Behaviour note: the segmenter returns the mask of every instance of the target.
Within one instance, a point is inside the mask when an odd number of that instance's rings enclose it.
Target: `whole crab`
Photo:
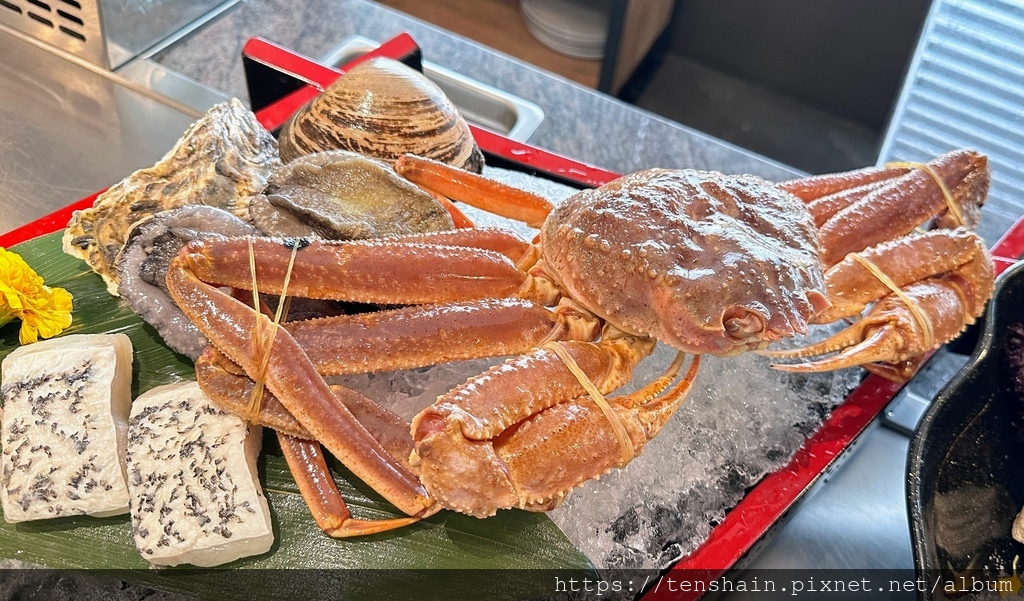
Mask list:
[[[855,317],[874,302],[867,316],[826,342],[780,355],[804,355],[840,351],[837,356],[782,369],[825,370],[880,361],[890,362],[879,371],[904,378],[916,358],[951,338],[980,313],[992,290],[992,262],[981,240],[970,229],[989,186],[985,157],[959,150],[923,166],[879,168],[773,184],[756,177],[687,170],[650,169],[574,195],[554,209],[543,199],[452,168],[407,155],[395,167],[405,177],[443,195],[540,227],[539,243],[531,245],[502,230],[469,228],[440,233],[355,242],[236,238],[192,241],[172,263],[166,282],[177,303],[212,342],[196,366],[201,385],[214,399],[244,414],[255,387],[269,389],[249,417],[279,430],[285,455],[319,525],[332,536],[347,536],[391,529],[447,508],[484,518],[501,508],[553,509],[572,488],[630,461],[673,414],[693,382],[702,352],[724,355],[765,348],[770,342],[804,333],[810,324]],[[408,424],[351,390],[327,385],[321,376],[415,367],[468,358],[506,355],[514,357],[445,394]],[[275,325],[263,311],[235,298],[221,287],[400,306],[393,310]],[[409,517],[370,523],[351,518],[326,469],[319,443]],[[603,399],[630,379],[633,368],[654,349],[656,339],[681,351],[665,376],[631,394]],[[684,377],[673,387],[685,353],[696,354]],[[912,229],[928,221],[939,229],[915,234]]]

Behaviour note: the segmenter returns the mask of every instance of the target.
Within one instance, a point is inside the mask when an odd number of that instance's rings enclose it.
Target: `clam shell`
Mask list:
[[[345,149],[392,162],[407,152],[437,160],[478,173],[483,167],[483,156],[473,139],[468,125],[451,102],[435,84],[418,72],[395,60],[384,58],[374,58],[353,68],[298,112],[283,126],[279,139],[281,158],[287,162],[306,154],[335,149]]]

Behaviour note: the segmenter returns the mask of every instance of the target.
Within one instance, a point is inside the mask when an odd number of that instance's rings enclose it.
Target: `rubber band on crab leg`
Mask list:
[[[247,422],[254,423],[261,410],[265,375],[266,361],[261,359],[259,371],[244,417]],[[253,310],[257,312],[261,312],[261,305],[258,288],[255,258],[252,242],[252,238],[247,238],[250,277],[251,281],[252,304]],[[270,354],[265,333],[261,322],[257,320],[254,335],[253,342],[255,346],[255,352],[258,357],[268,358]]]
[[[769,357],[786,359],[807,357],[847,349],[857,345],[863,348],[868,348],[885,334],[881,329],[872,334],[868,341],[861,340],[861,330],[855,326],[844,330],[818,343],[795,349],[766,350],[754,351],[758,354]],[[927,348],[931,348],[935,341],[934,329],[931,319],[915,300],[908,295],[886,274],[872,262],[858,253],[850,253],[849,257],[859,263],[892,292],[907,308],[924,333],[923,345]],[[776,368],[787,369],[799,367],[792,365],[772,365]]]
[[[957,226],[962,227],[966,225],[962,210],[956,202],[953,195],[935,169],[926,163],[910,162],[891,162],[884,165],[888,167],[918,169],[929,175],[940,189],[944,198],[946,204],[949,211],[954,217]]]
[[[757,353],[776,358],[795,358],[840,351],[837,355],[804,363],[772,364],[773,369],[789,372],[816,372],[836,370],[877,361],[890,361],[907,359],[901,353],[906,350],[908,344],[919,346],[921,352],[934,347],[936,339],[935,330],[932,320],[920,303],[893,283],[890,277],[866,258],[851,253],[850,257],[859,262],[882,283],[892,291],[892,296],[882,300],[872,312],[882,305],[893,307],[893,302],[899,302],[909,313],[909,318],[921,328],[924,337],[919,341],[910,342],[899,333],[897,324],[884,314],[891,309],[884,309],[882,314],[857,321],[854,325],[816,344],[791,350],[761,351]],[[941,292],[924,283],[917,283],[911,286],[912,294],[922,302],[929,303],[930,297],[921,295],[924,288],[930,290],[933,297],[942,296]],[[948,325],[943,324],[943,340],[948,340],[952,332],[944,331]],[[899,300],[890,302],[892,298]]]
[[[867,258],[858,253],[853,253],[849,256],[859,263],[887,287],[906,305],[920,325],[925,334],[925,346],[930,347],[934,345],[935,338],[933,325],[929,317],[916,301],[912,299],[899,287],[893,282],[891,278]]]
[[[273,323],[266,327],[261,322],[257,320],[254,335],[257,356],[261,358],[255,384],[246,413],[247,421],[254,422],[260,412],[270,354],[282,316],[287,314],[290,302],[287,292],[298,248],[298,244],[293,243],[290,257]],[[260,303],[257,280],[255,255],[252,244],[252,238],[248,238],[249,262],[252,281],[253,306],[255,311],[260,312]]]
[[[550,350],[560,358],[567,368],[576,378],[605,416],[612,428],[621,451],[622,465],[628,464],[634,457],[634,451],[632,442],[626,430],[619,417],[611,407],[604,396],[583,370],[579,366],[561,342],[554,341],[545,344],[541,347]]]

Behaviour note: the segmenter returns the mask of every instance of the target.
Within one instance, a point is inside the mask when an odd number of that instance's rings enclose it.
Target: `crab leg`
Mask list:
[[[278,432],[313,441],[314,436],[307,431],[270,391],[264,391],[257,416],[250,414],[249,401],[252,397],[255,384],[242,369],[214,348],[209,345],[195,362],[196,378],[204,392],[216,403],[224,409],[260,425],[272,428]]]
[[[535,194],[435,161],[406,153],[395,164],[395,170],[408,180],[432,191],[483,210],[521,222],[538,229],[553,208],[549,201]]]
[[[453,226],[457,229],[475,228],[474,222],[465,215],[464,212],[457,207],[454,202],[442,195],[425,188],[422,186],[418,187],[423,190],[434,198],[449,214],[452,219]]]
[[[993,277],[991,257],[983,240],[974,233],[963,228],[952,230],[936,230],[912,235],[862,251],[859,255],[875,265],[900,288],[925,278],[955,272],[970,285],[971,297],[982,301],[990,295]],[[867,305],[891,293],[890,289],[852,255],[848,257],[828,270],[825,275],[827,290],[832,306],[814,317],[812,323],[828,323],[860,314]],[[972,302],[968,311],[976,318],[984,305]]]
[[[343,498],[337,488],[324,459],[320,446],[298,421],[286,410],[272,393],[266,392],[263,397],[259,413],[253,422],[276,429],[283,453],[302,495],[316,522],[327,535],[334,537],[345,537],[372,534],[402,527],[417,521],[420,517],[401,518],[388,520],[361,520],[352,518]],[[407,459],[412,449],[412,440],[407,422],[367,398],[352,391],[343,391],[341,386],[331,386],[337,397],[352,412],[353,416],[377,438],[389,453],[409,469]],[[207,395],[227,410],[240,414],[248,410],[246,399],[250,398],[255,383],[243,373],[233,373],[237,367],[212,347],[208,348],[195,364],[197,377]]]
[[[364,520],[353,518],[339,491],[329,471],[319,443],[290,436],[286,434],[278,433],[278,437],[282,451],[291,472],[317,524],[327,535],[338,538],[368,535],[403,527],[418,521],[421,517],[409,517],[384,520]]]
[[[496,453],[508,468],[510,476],[516,482],[519,496],[526,501],[521,508],[534,511],[547,511],[557,505],[571,489],[619,467],[619,451],[614,437],[609,431],[608,419],[589,400],[578,399],[558,405],[525,423],[506,438],[495,442]],[[643,389],[627,395],[607,400],[629,433],[635,455],[639,455],[646,443],[653,439],[681,405],[692,387],[700,364],[700,355],[694,356],[685,375],[671,390],[658,397],[672,382],[680,369],[685,355],[680,353],[667,374]],[[572,469],[582,465],[585,469]]]
[[[802,364],[774,365],[777,369],[792,371],[824,371],[876,362],[905,363],[952,339],[980,315],[992,291],[994,275],[991,258],[983,241],[972,232],[960,228],[956,230],[935,230],[892,242],[849,257],[826,272],[826,280],[833,306],[814,318],[815,323],[826,323],[858,315],[869,303],[879,300],[866,317],[822,342],[791,350],[761,351],[765,355],[777,358],[800,358],[841,351],[838,355]],[[914,374],[914,365],[887,366],[871,370],[891,379],[905,380]],[[890,285],[908,298],[902,300]]]
[[[820,224],[819,237],[822,248],[822,260],[827,268],[843,260],[846,255],[907,234],[920,225],[935,217],[940,217],[940,225],[944,227],[963,225],[971,227],[977,224],[979,209],[988,191],[989,175],[986,157],[973,151],[959,150],[935,158],[927,164],[927,169],[911,169],[904,174],[884,180],[886,185],[850,193],[856,196],[861,192],[867,192]],[[796,190],[809,197],[812,189],[819,188],[825,195],[835,193],[834,185],[846,180],[842,175],[808,179],[807,185],[802,188],[790,181],[782,185],[783,189]],[[965,223],[955,224],[950,222],[949,209],[944,191],[933,178],[933,174],[941,180],[952,196],[951,201]],[[900,168],[882,168],[868,173],[872,176],[882,174],[897,174]],[[853,177],[852,185],[872,184],[871,177]]]
[[[885,297],[861,320],[824,341],[800,349],[765,353],[774,357],[804,357],[839,351],[836,355],[804,363],[771,365],[776,369],[795,372],[809,372],[828,371],[880,361],[894,363],[906,361],[933,349],[958,335],[967,323],[973,322],[967,298],[957,281],[934,278],[907,286],[903,292],[929,316],[928,328],[932,331],[926,333],[924,325],[903,301],[894,295]]]
[[[409,242],[418,242],[426,244],[465,247],[493,251],[506,256],[524,270],[535,262],[538,254],[538,249],[532,244],[526,242],[513,233],[498,228],[464,228],[459,230],[406,235],[394,239]]]
[[[428,490],[446,507],[482,518],[493,514],[497,509],[515,507],[544,510],[559,502],[568,490],[623,464],[620,444],[613,433],[609,416],[599,409],[559,357],[549,350],[539,349],[528,355],[507,361],[446,394],[414,419],[412,428],[416,448],[411,460]],[[674,396],[661,403],[649,401],[668,386],[682,363],[679,359],[664,379],[634,394],[608,400],[615,418],[624,426],[633,452],[637,454],[677,407],[697,372],[695,363]],[[601,392],[606,392],[629,380],[633,366],[654,348],[650,340],[628,337],[593,343],[565,343],[566,349]]]
[[[261,292],[280,293],[290,262],[292,245],[299,245],[290,279],[290,293],[295,296],[384,304],[416,304],[461,301],[518,296],[548,304],[558,297],[558,292],[546,283],[523,272],[508,257],[490,250],[404,241],[400,238],[365,241],[282,240],[276,239],[212,238],[192,241],[181,252],[181,259],[198,279],[218,285],[242,289],[251,289],[250,252],[255,256]]]
[[[782,182],[778,184],[780,188],[796,196],[807,203],[846,190],[898,177],[907,173],[910,169],[903,167],[897,167],[880,166],[860,169],[846,172],[813,176]]]
[[[339,385],[330,385],[331,389],[338,401],[343,403],[357,421],[373,435],[395,460],[408,467],[407,459],[412,449],[412,442],[408,422],[355,391]],[[246,374],[215,349],[209,347],[196,362],[196,375],[204,391],[216,402],[227,410],[237,414],[245,414],[255,384]],[[315,439],[284,407],[273,393],[268,391],[264,393],[259,412],[254,421],[259,424],[298,438],[309,440]]]
[[[219,350],[250,374],[258,373],[261,356],[252,332],[269,331],[274,333],[273,343],[267,356],[266,385],[305,429],[324,445],[361,479],[409,516],[423,515],[432,509],[433,503],[414,475],[386,451],[383,447],[358,421],[327,385],[292,337],[282,328],[273,328],[269,319],[214,287],[201,281],[188,269],[189,263],[182,253],[172,261],[167,276],[168,289],[177,304]]]
[[[411,368],[473,358],[522,354],[548,340],[593,340],[599,331],[599,322],[594,316],[567,303],[551,310],[529,301],[514,299],[499,299],[437,305],[423,305],[393,310],[288,323],[287,328],[321,373],[334,375]]]
[[[869,194],[889,185],[890,180],[883,180],[869,183],[849,189],[839,191],[813,200],[807,204],[807,208],[811,215],[816,227],[821,227],[840,211],[849,207]]]

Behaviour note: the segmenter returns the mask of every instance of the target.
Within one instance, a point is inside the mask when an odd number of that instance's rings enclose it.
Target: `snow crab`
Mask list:
[[[979,314],[992,289],[992,263],[981,241],[968,230],[988,187],[985,157],[960,150],[921,166],[897,166],[775,184],[753,177],[687,170],[649,169],[574,195],[555,209],[547,201],[472,174],[412,156],[403,157],[395,166],[405,177],[443,195],[540,227],[538,242],[532,245],[500,230],[476,228],[357,242],[239,238],[191,241],[172,263],[166,282],[177,303],[212,342],[196,366],[201,385],[217,401],[280,432],[285,455],[319,525],[334,537],[392,529],[446,508],[485,518],[502,508],[551,510],[575,487],[629,462],[658,432],[686,396],[704,352],[722,355],[763,349],[771,342],[806,332],[808,324],[852,317],[874,302],[869,314],[827,342],[774,355],[803,356],[839,351],[838,356],[782,368],[794,370],[825,370],[880,361],[904,363],[953,337]],[[474,357],[509,355],[513,357],[442,396],[408,425],[348,388],[328,386],[322,375],[415,367]],[[399,306],[378,312],[275,325],[255,297],[249,305],[222,288]],[[369,523],[351,517],[326,470],[320,444],[409,517]],[[680,351],[665,375],[632,393],[604,399],[630,379],[634,367],[653,350],[657,340]],[[913,228],[931,219],[942,229],[912,234]],[[893,367],[880,370],[897,377],[907,372]],[[687,354],[695,355],[679,382]]]

